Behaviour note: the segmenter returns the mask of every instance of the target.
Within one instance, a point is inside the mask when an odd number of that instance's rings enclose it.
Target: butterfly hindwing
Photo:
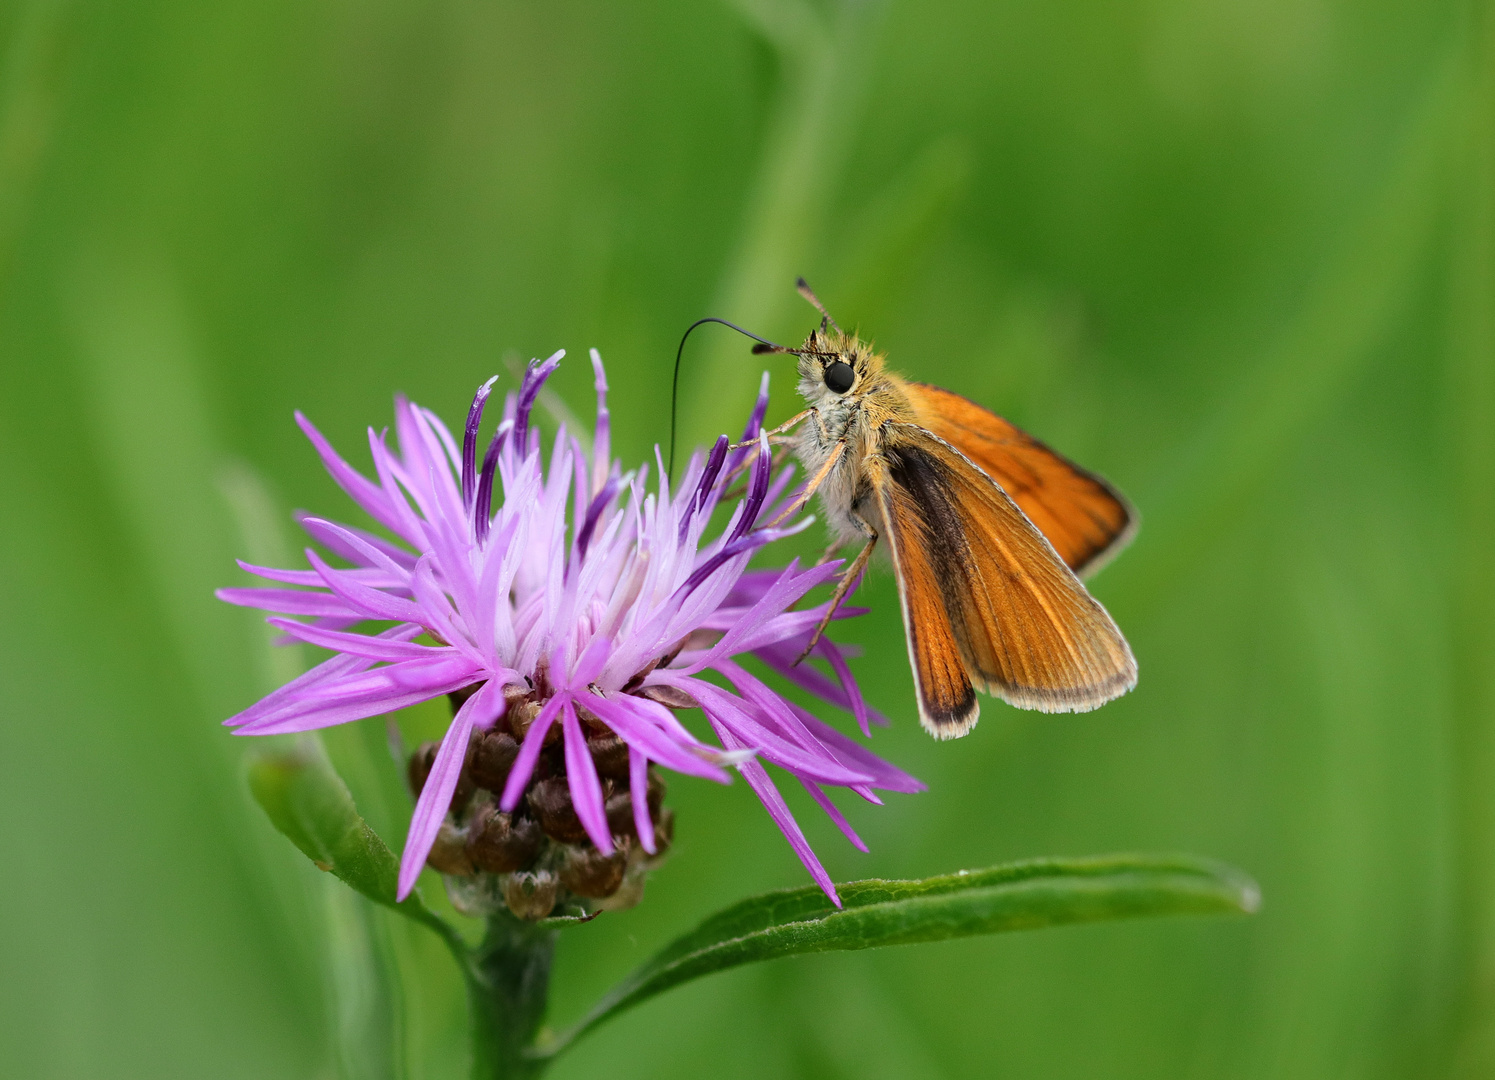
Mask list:
[[[886,426],[881,475],[877,479],[879,508],[896,569],[925,727],[943,739],[964,734],[977,719],[973,686],[1022,707],[1054,712],[1091,710],[1132,688],[1136,678],[1135,660],[1119,630],[1043,535],[997,483],[950,444],[915,424],[893,423]]]

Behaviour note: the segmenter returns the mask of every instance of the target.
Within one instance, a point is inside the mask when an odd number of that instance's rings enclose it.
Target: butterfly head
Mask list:
[[[869,344],[844,331],[828,312],[804,279],[800,278],[797,283],[800,294],[822,314],[821,324],[806,339],[802,347],[796,349],[776,344],[760,338],[753,350],[754,354],[777,353],[798,356],[799,391],[809,404],[815,409],[840,408],[856,400],[873,388],[882,369],[882,361]]]
[[[829,404],[837,399],[858,397],[881,364],[869,344],[841,331],[821,328],[811,333],[798,353],[799,390],[811,404]]]

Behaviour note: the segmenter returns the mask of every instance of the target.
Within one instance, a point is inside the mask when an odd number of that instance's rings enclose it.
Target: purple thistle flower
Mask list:
[[[407,548],[361,529],[308,515],[300,521],[312,538],[351,567],[337,568],[308,548],[309,571],[241,565],[248,572],[289,587],[219,589],[226,602],[277,612],[267,620],[288,635],[338,654],[225,722],[243,736],[303,732],[382,714],[449,693],[462,701],[422,783],[402,856],[398,893],[407,896],[441,833],[477,734],[503,729],[517,749],[491,813],[514,813],[532,786],[546,746],[564,777],[579,826],[602,857],[633,837],[651,857],[660,847],[650,806],[650,765],[727,783],[731,767],[742,773],[817,883],[839,904],[834,888],[763,764],[773,762],[797,778],[856,847],[866,848],[823,790],[839,785],[876,804],[874,789],[913,792],[924,786],[780,695],[737,662],[748,653],[818,697],[852,712],[865,735],[874,716],[863,701],[840,648],[824,639],[817,648],[836,678],[806,666],[791,667],[825,607],[791,610],[809,591],[832,578],[840,564],[748,571],[748,562],[760,548],[809,524],[767,528],[786,495],[791,469],[774,476],[761,422],[767,402],[767,376],[744,438],[759,445],[728,454],[724,436],[708,455],[695,454],[675,490],[659,467],[651,491],[646,467],[625,475],[610,457],[606,383],[600,356],[592,350],[598,405],[591,459],[562,427],[546,462],[530,415],[538,393],[564,353],[531,364],[518,391],[506,395],[500,424],[480,457],[478,435],[492,379],[473,398],[460,446],[436,415],[400,397],[396,400],[396,452],[381,432],[368,432],[376,479],[353,470],[301,413],[296,417],[338,485]],[[633,828],[623,839],[594,758],[598,740],[617,738],[624,746]],[[712,515],[746,470],[746,495],[714,538],[705,537]],[[696,739],[671,710],[701,707],[720,745]],[[730,689],[702,677],[717,674]]]

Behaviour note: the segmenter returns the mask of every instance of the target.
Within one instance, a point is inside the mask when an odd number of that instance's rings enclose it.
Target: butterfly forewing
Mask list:
[[[997,483],[952,446],[916,424],[887,424],[879,507],[895,563],[925,726],[941,738],[965,734],[978,715],[972,685],[1018,706],[1052,712],[1090,710],[1120,695],[1135,685],[1136,664],[1119,630],[1041,533]]]
[[[904,388],[920,425],[953,446],[997,482],[1049,541],[1064,563],[1081,576],[1096,571],[1129,541],[1135,529],[1135,513],[1125,499],[1103,479],[1075,465],[1011,423],[958,394],[928,384],[908,383]]]

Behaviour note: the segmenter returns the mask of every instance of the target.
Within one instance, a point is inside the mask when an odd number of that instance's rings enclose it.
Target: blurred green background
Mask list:
[[[0,582],[0,1072],[22,1078],[461,1076],[465,1050],[456,970],[424,931],[363,910],[377,957],[325,945],[347,899],[276,835],[243,793],[242,752],[217,723],[283,677],[254,618],[210,599],[213,586],[240,583],[231,558],[274,549],[292,507],[351,514],[290,419],[303,408],[355,462],[399,389],[456,421],[477,384],[512,358],[571,350],[554,384],[577,411],[590,409],[589,345],[608,359],[618,453],[635,463],[664,437],[673,346],[689,321],[711,313],[790,339],[813,323],[790,283],[804,272],[844,324],[860,324],[903,371],[988,403],[1127,490],[1145,520],[1136,544],[1093,583],[1139,654],[1140,688],[1097,714],[1048,718],[990,703],[971,738],[937,745],[918,730],[890,577],[865,589],[876,613],[837,632],[864,645],[863,686],[894,721],[873,746],[930,783],[929,793],[849,809],[872,854],[853,852],[817,814],[803,820],[834,877],[919,876],[1038,854],[1181,849],[1227,858],[1260,878],[1266,906],[1254,920],[1122,924],[771,964],[715,977],[653,1001],[584,1042],[554,1076],[1169,1078],[1495,1076],[1495,634],[1494,121],[1489,5],[1413,0],[1053,0],[604,4],[452,0],[0,2]],[[552,1017],[566,1021],[656,945],[721,904],[806,878],[748,789],[675,780],[678,849],[639,907],[564,935]],[[739,425],[763,365],[725,330],[694,338],[681,389],[690,441]],[[403,973],[404,997],[385,1002],[398,1066],[336,1062],[338,1020],[381,964]],[[383,738],[378,722],[332,740],[348,762]],[[775,373],[774,417],[794,407],[787,365]],[[399,841],[407,808],[369,806]]]

